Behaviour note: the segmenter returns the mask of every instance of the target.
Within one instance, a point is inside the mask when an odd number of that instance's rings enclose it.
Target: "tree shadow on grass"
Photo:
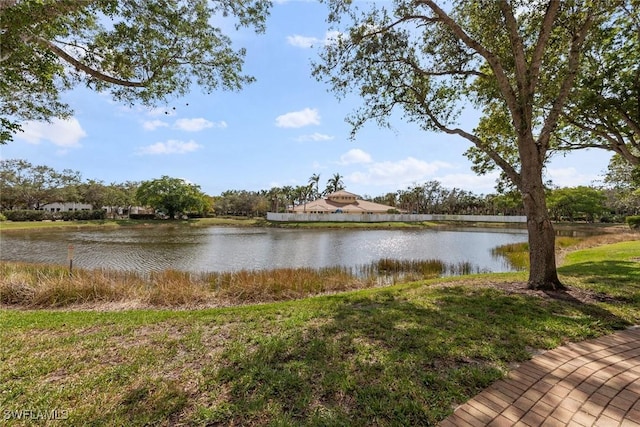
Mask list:
[[[640,262],[628,261],[599,261],[597,262],[584,262],[562,267],[558,269],[561,274],[569,276],[579,276],[582,282],[586,284],[589,289],[599,294],[608,298],[613,298],[628,302],[640,302]]]
[[[282,333],[266,334],[253,342],[226,351],[222,358],[223,366],[212,371],[209,384],[212,390],[225,390],[226,398],[199,412],[197,421],[204,424],[307,425],[433,425],[450,413],[454,405],[466,400],[503,375],[510,364],[529,359],[532,349],[551,348],[568,341],[580,340],[620,327],[625,322],[603,309],[575,302],[521,295],[508,295],[497,289],[460,287],[419,288],[408,291],[388,290],[366,294],[330,296],[340,302],[331,316]]]

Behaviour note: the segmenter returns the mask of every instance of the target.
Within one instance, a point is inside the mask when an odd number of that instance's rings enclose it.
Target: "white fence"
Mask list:
[[[453,221],[476,222],[517,223],[526,223],[526,216],[476,215],[451,215],[429,214],[346,214],[342,213],[320,214],[278,213],[267,212],[267,220],[278,222],[412,222],[435,221]]]

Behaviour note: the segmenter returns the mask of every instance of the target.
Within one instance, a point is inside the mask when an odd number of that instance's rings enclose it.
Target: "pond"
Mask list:
[[[432,229],[408,230],[393,229],[385,230],[324,229],[320,230],[264,228],[193,227],[175,226],[87,230],[42,230],[20,233],[3,233],[1,237],[0,259],[4,261],[21,261],[67,265],[68,245],[73,245],[73,266],[83,268],[101,268],[144,272],[174,269],[193,272],[226,271],[304,267],[318,268],[335,266],[354,267],[364,265],[385,258],[404,260],[418,260],[435,259],[451,264],[470,263],[474,271],[487,271],[496,272],[511,271],[511,267],[502,258],[493,256],[491,250],[500,245],[527,241],[526,229],[477,229],[436,230]]]

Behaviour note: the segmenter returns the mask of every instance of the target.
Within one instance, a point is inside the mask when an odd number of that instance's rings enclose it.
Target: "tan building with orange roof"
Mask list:
[[[328,214],[332,213],[355,214],[384,214],[398,210],[392,206],[380,204],[358,199],[358,195],[343,190],[326,195],[326,198],[317,200],[296,206],[288,212],[299,214],[301,213],[314,214]]]
[[[395,207],[362,200],[355,194],[342,190],[328,195],[325,199],[320,199],[297,206],[285,213],[279,213],[267,212],[267,221],[284,222],[364,222],[368,223],[393,222],[455,221],[487,222],[508,223],[526,223],[526,216],[502,216],[466,215],[408,214],[404,211],[400,212]]]

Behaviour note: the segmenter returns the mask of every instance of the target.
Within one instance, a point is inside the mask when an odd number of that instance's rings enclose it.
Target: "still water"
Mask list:
[[[242,269],[268,269],[286,267],[311,267],[316,268],[334,266],[356,267],[384,258],[407,260],[438,259],[447,263],[470,262],[477,271],[509,272],[510,268],[503,259],[492,256],[491,249],[503,244],[527,241],[526,230],[510,229],[406,230],[305,230],[258,228],[203,227],[166,226],[146,228],[106,230],[63,230],[20,233],[3,233],[0,237],[0,259],[7,261],[41,262],[66,265],[69,245],[73,246],[73,265],[82,268],[104,268],[145,272],[172,269],[195,272],[212,271],[234,271]]]

